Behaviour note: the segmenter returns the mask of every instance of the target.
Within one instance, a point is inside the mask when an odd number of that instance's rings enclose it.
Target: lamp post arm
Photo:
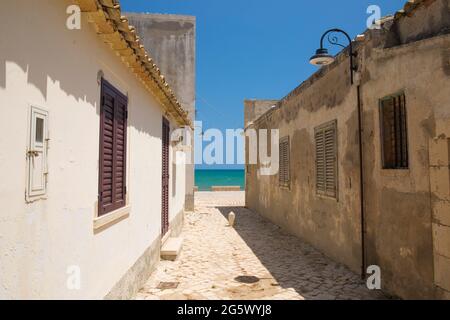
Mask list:
[[[334,28],[327,31],[322,35],[320,42],[320,48],[323,49],[324,47],[324,41],[326,36],[332,33],[340,33],[344,35],[347,39],[349,43],[350,57],[350,67],[351,71],[350,72],[351,80],[351,84],[353,84],[354,76],[353,78],[353,73],[355,70],[355,68],[353,64],[353,59],[356,55],[353,51],[353,45],[352,40],[348,33],[341,29]],[[336,41],[331,41],[333,40],[328,39],[331,44],[336,45],[343,47],[346,47],[338,43],[337,39],[336,37]]]
[[[344,31],[340,29],[338,29],[334,28],[336,29],[331,29],[327,31],[322,35],[320,43],[321,48],[322,48],[324,47],[324,43],[325,37],[331,33],[339,33],[344,34],[347,39],[348,40],[350,45],[352,45],[352,41],[350,36],[349,35],[349,34]],[[335,44],[340,45],[337,43],[332,43]]]

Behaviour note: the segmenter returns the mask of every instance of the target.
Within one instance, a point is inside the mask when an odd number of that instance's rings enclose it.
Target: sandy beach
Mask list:
[[[245,191],[227,191],[229,192],[221,191],[215,192],[195,192],[195,204],[197,208],[213,206],[234,206],[241,207],[245,206]]]

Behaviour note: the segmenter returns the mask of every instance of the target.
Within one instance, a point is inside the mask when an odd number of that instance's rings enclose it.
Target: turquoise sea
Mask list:
[[[240,186],[242,191],[244,190],[245,184],[245,170],[217,170],[213,169],[209,170],[197,169],[195,171],[195,186],[198,186],[199,191],[210,191],[211,186]]]

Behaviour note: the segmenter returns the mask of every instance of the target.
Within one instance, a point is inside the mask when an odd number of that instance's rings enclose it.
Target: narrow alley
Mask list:
[[[244,192],[239,192],[198,192],[196,196],[196,212],[186,214],[185,223],[182,235],[184,239],[183,250],[176,261],[162,261],[144,286],[137,295],[135,299],[164,300],[182,299],[195,300],[204,300],[217,299],[224,300],[281,299],[285,300],[352,299],[381,299],[386,298],[379,292],[369,291],[359,277],[344,266],[334,262],[304,242],[283,232],[280,228],[244,207]],[[230,211],[236,214],[236,222],[234,228],[229,227],[227,218]]]

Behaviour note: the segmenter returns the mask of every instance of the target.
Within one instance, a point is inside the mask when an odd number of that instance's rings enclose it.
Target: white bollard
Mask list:
[[[228,218],[229,226],[232,227],[234,226],[236,216],[234,212],[230,212],[228,216]]]

